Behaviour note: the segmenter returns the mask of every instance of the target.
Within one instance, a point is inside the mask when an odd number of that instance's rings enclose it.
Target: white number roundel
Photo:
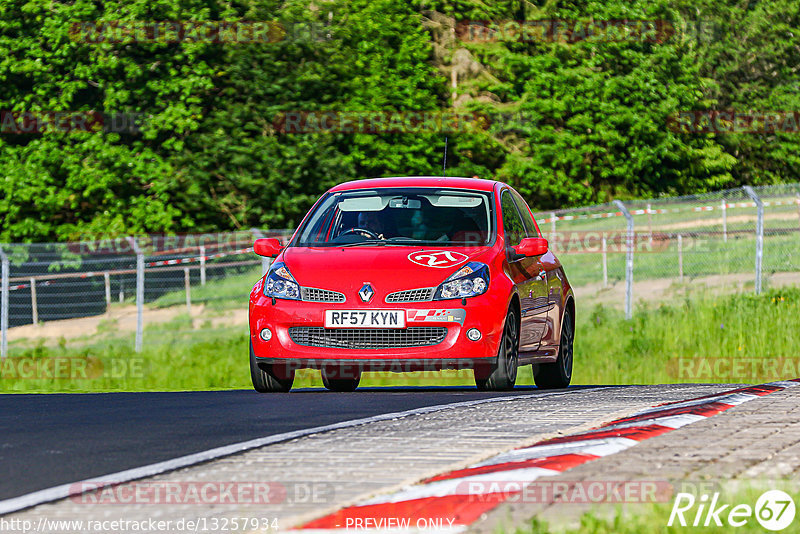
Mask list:
[[[408,259],[413,263],[427,267],[442,268],[452,267],[461,263],[467,260],[468,256],[460,252],[448,251],[422,251],[409,254]]]

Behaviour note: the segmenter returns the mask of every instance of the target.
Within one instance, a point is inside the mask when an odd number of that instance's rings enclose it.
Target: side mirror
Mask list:
[[[278,255],[281,249],[281,245],[278,239],[274,238],[262,238],[256,240],[254,244],[254,252],[258,255],[268,257],[274,257]]]
[[[518,255],[526,257],[544,255],[548,250],[548,241],[544,238],[526,238],[521,241],[521,243],[514,248]]]

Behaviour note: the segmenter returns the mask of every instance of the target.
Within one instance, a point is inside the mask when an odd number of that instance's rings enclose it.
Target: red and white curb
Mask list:
[[[479,463],[432,477],[393,493],[375,497],[296,527],[305,530],[332,530],[351,529],[375,531],[441,531],[460,532],[486,512],[522,492],[524,487],[542,477],[553,476],[584,463],[625,450],[648,438],[654,437],[714,415],[753,399],[792,387],[800,386],[800,378],[747,387],[698,398],[659,405],[611,422],[589,431],[542,441],[533,445],[505,452]]]

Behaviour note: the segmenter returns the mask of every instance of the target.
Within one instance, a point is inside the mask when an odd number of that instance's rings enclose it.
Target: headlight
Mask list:
[[[273,265],[268,274],[264,286],[264,295],[269,297],[293,300],[300,300],[300,288],[284,263],[278,263]]]
[[[489,269],[486,264],[478,262],[470,262],[452,275],[436,289],[434,300],[456,299],[476,296],[487,292],[489,281]]]

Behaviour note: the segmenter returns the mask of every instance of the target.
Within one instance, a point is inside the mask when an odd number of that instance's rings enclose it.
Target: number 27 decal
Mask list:
[[[467,255],[458,252],[448,251],[424,251],[409,254],[408,259],[412,262],[427,267],[442,268],[451,267],[459,264],[468,259]]]

